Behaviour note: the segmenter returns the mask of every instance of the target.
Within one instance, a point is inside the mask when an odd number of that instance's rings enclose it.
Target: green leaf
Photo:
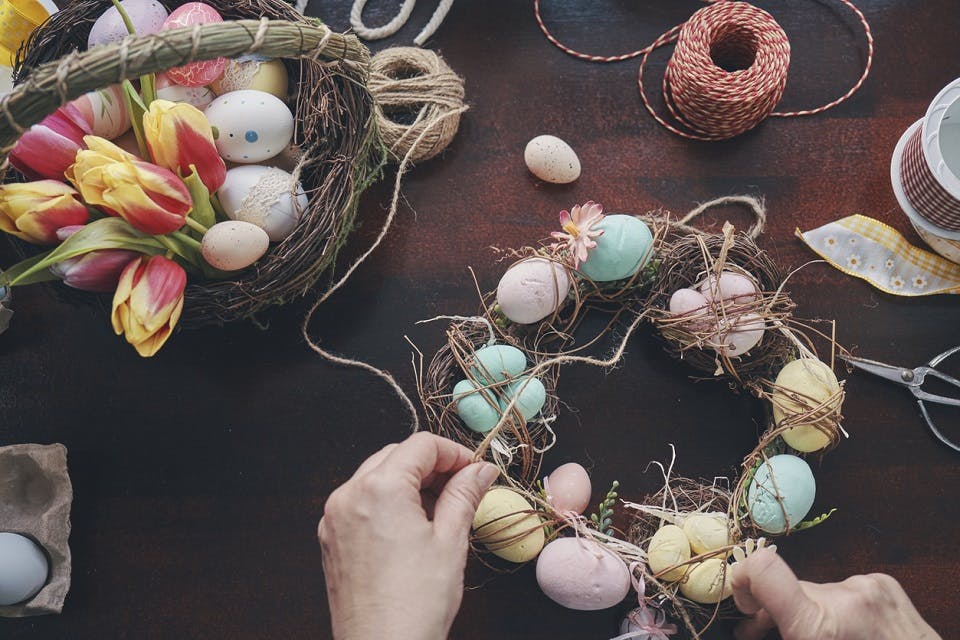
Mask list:
[[[800,531],[812,528],[824,522],[832,516],[837,511],[836,507],[830,510],[830,511],[810,520],[802,522],[792,529],[795,531]]]
[[[153,74],[148,74],[140,77],[141,89],[141,96],[146,108],[147,108],[157,99],[156,76]]]
[[[145,137],[143,121],[143,115],[148,110],[142,99],[133,85],[129,80],[124,80],[122,84],[123,93],[125,104],[130,115],[133,130],[137,140],[138,146],[142,159],[147,160],[151,159]]]
[[[193,204],[193,208],[189,215],[195,221],[204,227],[208,229],[216,223],[216,214],[211,203],[210,193],[206,186],[202,182],[194,165],[190,165],[191,174],[183,180],[188,188]],[[202,239],[202,234],[198,231],[191,229],[191,235],[199,236],[198,239]]]

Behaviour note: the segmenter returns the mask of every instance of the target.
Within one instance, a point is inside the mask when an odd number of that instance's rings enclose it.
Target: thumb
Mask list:
[[[794,573],[782,558],[773,550],[761,549],[742,562],[735,565],[731,582],[736,605],[745,613],[751,615],[759,614],[759,618],[769,618],[777,627],[788,630],[809,614],[815,605],[804,590]],[[765,620],[763,626],[769,627],[769,621]]]
[[[465,467],[451,477],[444,487],[436,502],[434,514],[434,526],[441,535],[466,540],[469,534],[474,515],[484,494],[499,474],[499,468],[487,462],[478,462]]]

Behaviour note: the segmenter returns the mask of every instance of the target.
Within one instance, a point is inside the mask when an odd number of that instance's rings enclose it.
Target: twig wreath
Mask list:
[[[832,370],[837,347],[833,335],[793,316],[796,306],[785,289],[790,277],[756,243],[767,218],[762,200],[734,195],[703,204],[678,221],[661,211],[645,215],[604,214],[601,205],[589,202],[560,213],[561,231],[535,246],[499,251],[511,262],[495,291],[480,295],[482,308],[474,316],[447,316],[446,343],[427,364],[421,351],[415,361],[418,390],[430,430],[464,444],[501,468],[501,481],[486,494],[474,519],[473,550],[496,568],[536,560],[537,581],[547,596],[565,607],[582,610],[604,609],[619,604],[633,588],[640,603],[625,617],[618,638],[700,637],[716,619],[731,615],[729,568],[766,543],[766,537],[789,534],[821,523],[830,513],[806,520],[815,496],[815,479],[803,456],[828,451],[845,435],[840,423],[844,389]],[[642,323],[650,323],[669,354],[693,367],[697,378],[716,379],[765,401],[768,425],[756,447],[744,457],[739,478],[693,481],[674,474],[675,454],[669,464],[653,462],[663,473],[662,489],[637,501],[619,501],[633,520],[626,532],[612,526],[619,493],[616,481],[595,514],[584,516],[593,489],[583,467],[567,463],[539,481],[543,455],[557,439],[553,426],[559,412],[558,381],[562,366],[574,362],[609,368],[619,362],[630,337]],[[747,207],[757,220],[747,233],[738,233],[729,222],[715,235],[689,225],[707,209],[730,205]],[[582,323],[589,314],[606,317],[600,332],[586,336]],[[608,356],[589,355],[608,337],[614,340]],[[817,355],[816,343],[829,345],[827,363]]]

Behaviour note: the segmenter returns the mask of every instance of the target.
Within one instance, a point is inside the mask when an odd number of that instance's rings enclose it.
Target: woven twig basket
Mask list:
[[[73,2],[36,30],[20,55],[17,89],[0,102],[0,181],[23,179],[4,160],[20,134],[68,101],[105,86],[201,60],[250,54],[285,59],[291,81],[290,104],[295,105],[296,126],[294,145],[299,157],[296,171],[311,201],[295,231],[269,251],[256,265],[227,281],[192,282],[186,289],[182,325],[191,326],[222,323],[247,318],[271,306],[305,295],[333,264],[354,222],[358,196],[377,176],[386,156],[377,136],[373,99],[367,87],[369,52],[354,36],[336,34],[318,21],[304,17],[280,0],[206,0],[223,15],[226,22],[172,30],[82,52],[95,19],[111,6],[110,0],[82,0]],[[169,10],[181,2],[161,0]]]

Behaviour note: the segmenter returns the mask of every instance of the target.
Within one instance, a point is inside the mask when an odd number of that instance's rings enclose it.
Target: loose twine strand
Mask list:
[[[684,138],[706,141],[727,139],[754,128],[767,117],[796,117],[818,114],[840,105],[856,93],[866,80],[872,67],[874,42],[871,29],[863,13],[849,0],[838,0],[855,14],[863,28],[867,44],[867,55],[862,74],[852,87],[835,100],[815,108],[793,111],[774,111],[784,92],[790,59],[790,43],[781,26],[766,12],[748,3],[725,0],[705,0],[710,5],[697,11],[684,23],[667,30],[650,45],[624,54],[607,56],[584,53],[567,46],[554,36],[541,17],[540,0],[534,0],[534,12],[539,27],[550,42],[569,55],[586,61],[609,63],[642,57],[638,73],[638,87],[645,110],[664,128]],[[658,48],[676,43],[662,80],[663,99],[676,125],[657,112],[647,95],[643,82],[643,75],[650,54]],[[740,68],[730,71],[718,66],[717,59]]]
[[[368,40],[376,40],[385,38],[395,34],[404,26],[409,19],[416,4],[416,0],[404,0],[396,16],[383,26],[372,28],[367,26],[363,21],[362,14],[368,0],[354,0],[350,16],[351,25],[357,35]],[[441,0],[431,18],[414,40],[415,45],[421,46],[434,34],[444,21],[453,4],[453,0]]]

